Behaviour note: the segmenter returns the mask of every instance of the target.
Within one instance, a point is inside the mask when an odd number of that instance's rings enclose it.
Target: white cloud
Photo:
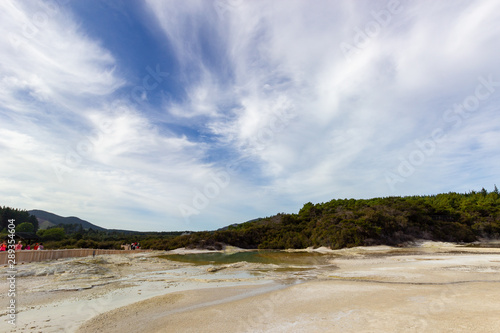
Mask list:
[[[446,125],[442,118],[443,112],[455,102],[459,103],[477,86],[477,76],[493,73],[500,78],[496,64],[499,55],[492,42],[498,39],[498,4],[492,0],[457,4],[452,7],[444,3],[392,2],[399,5],[386,24],[380,23],[376,34],[347,59],[339,46],[344,42],[356,46],[356,34],[377,23],[373,12],[387,11],[391,4],[381,1],[368,4],[292,1],[282,4],[261,1],[245,2],[224,10],[222,17],[211,11],[206,3],[191,3],[189,9],[169,3],[149,1],[169,41],[178,46],[182,40],[190,40],[190,50],[199,46],[199,35],[190,38],[192,33],[205,26],[207,20],[195,20],[202,13],[211,19],[211,26],[225,44],[227,51],[227,62],[234,79],[233,90],[240,106],[234,110],[231,118],[219,118],[208,125],[209,129],[237,148],[244,155],[250,154],[260,160],[262,173],[269,182],[266,188],[275,188],[286,199],[297,200],[297,194],[303,200],[315,193],[325,193],[324,200],[333,195],[350,196],[384,195],[391,192],[384,180],[384,171],[392,169],[414,149],[414,140],[429,137],[434,129]],[[276,112],[278,99],[287,101],[295,116],[282,131],[269,133],[269,123]],[[178,47],[179,56],[201,64],[204,55]],[[185,18],[189,24],[189,29],[165,18],[167,12],[170,17]],[[446,178],[437,183],[440,190],[446,190],[454,180]],[[252,146],[263,133],[272,138],[256,148]],[[486,116],[481,116],[481,122],[488,121]],[[493,138],[490,132],[485,140]],[[352,188],[353,182],[361,185]],[[399,189],[406,193],[412,190]]]
[[[71,14],[63,6],[53,7],[51,12],[41,3],[29,3],[1,2],[3,19],[0,24],[2,35],[12,37],[1,41],[0,54],[3,60],[0,66],[0,116],[3,121],[0,126],[0,150],[3,162],[0,168],[3,204],[28,209],[37,208],[49,210],[62,215],[78,215],[83,218],[92,217],[94,222],[108,227],[136,229],[174,229],[181,226],[172,224],[183,220],[178,208],[180,200],[191,200],[191,189],[210,169],[201,160],[203,156],[203,145],[196,145],[184,137],[162,132],[147,117],[125,101],[118,99],[112,94],[126,83],[116,71],[116,64],[112,54],[97,42],[86,36],[82,28],[75,23]],[[137,224],[147,214],[154,216],[154,222]],[[43,23],[36,23],[36,17],[45,17]],[[36,30],[26,32],[32,25]]]
[[[125,82],[114,74],[114,60],[111,54],[95,42],[87,38],[81,30],[71,19],[71,15],[64,7],[60,6],[49,9],[41,3],[24,3],[3,1],[1,5],[4,19],[0,27],[3,35],[9,37],[2,39],[1,46],[2,63],[1,68],[3,85],[2,90],[10,91],[11,94],[20,93],[27,93],[36,101],[51,102],[63,105],[67,104],[69,95],[72,99],[85,98],[91,95],[96,96],[110,94]],[[15,100],[5,101],[15,105]]]
[[[323,201],[338,197],[366,197],[405,194],[420,194],[491,185],[496,175],[498,133],[496,105],[500,99],[500,87],[457,127],[444,118],[446,111],[475,93],[479,77],[500,81],[498,38],[500,5],[495,1],[435,3],[385,1],[355,2],[308,1],[186,2],[148,0],[145,5],[154,19],[142,23],[159,26],[178,63],[180,75],[169,77],[185,93],[165,101],[159,110],[130,104],[115,92],[127,85],[113,55],[104,44],[85,35],[85,21],[79,22],[62,6],[50,9],[34,3],[1,2],[2,17],[0,31],[6,37],[0,43],[0,111],[0,154],[8,156],[0,167],[0,173],[11,177],[2,179],[6,205],[24,200],[26,208],[46,208],[60,214],[75,215],[86,211],[97,222],[119,228],[118,220],[132,230],[145,215],[156,229],[187,229],[180,205],[189,206],[200,213],[189,216],[191,229],[206,229],[282,211],[294,211],[306,201]],[[384,177],[387,171],[396,172],[399,164],[419,148],[415,140],[427,140],[437,128],[448,137],[392,192]],[[214,188],[213,173],[227,172],[231,183]],[[344,45],[349,43],[355,50],[346,57]],[[21,183],[30,190],[16,191]],[[395,3],[398,10],[388,14]],[[198,201],[200,192],[207,200]],[[240,167],[233,171],[231,163]]]

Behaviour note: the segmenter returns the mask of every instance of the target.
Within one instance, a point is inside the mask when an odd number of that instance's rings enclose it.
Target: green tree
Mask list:
[[[45,230],[40,230],[37,234],[41,237],[43,241],[59,241],[65,238],[65,233],[63,228],[53,228]]]
[[[484,196],[486,196],[488,193],[488,191],[483,187],[480,193]]]
[[[16,226],[16,231],[21,232],[34,232],[35,230],[35,228],[32,223],[28,222],[24,222]]]
[[[34,232],[37,232],[39,229],[39,225],[38,220],[35,215],[30,215],[29,221],[34,227]]]

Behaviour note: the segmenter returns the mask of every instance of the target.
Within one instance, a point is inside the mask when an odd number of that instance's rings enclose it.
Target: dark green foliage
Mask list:
[[[29,222],[24,222],[16,226],[16,232],[34,232],[35,229],[33,225]]]
[[[65,238],[66,235],[64,231],[64,228],[52,228],[44,230],[39,230],[37,233],[38,237],[39,235],[43,241],[60,241]]]
[[[7,227],[9,219],[15,219],[15,225],[17,226],[25,222],[30,222],[34,228],[35,233],[38,229],[38,221],[35,216],[29,214],[29,212],[25,210],[16,209],[8,207],[0,207],[0,231]]]
[[[277,249],[326,246],[336,248],[378,244],[397,245],[418,239],[457,242],[473,242],[479,237],[500,238],[500,195],[496,186],[494,191],[489,193],[484,188],[479,192],[472,191],[465,194],[452,193],[427,196],[393,197],[366,199],[368,200],[341,199],[319,204],[308,203],[296,214],[279,214],[275,216],[235,225],[213,232],[194,233],[188,236],[177,237],[165,242],[162,248],[169,249],[186,246],[200,247],[211,242],[218,242],[246,248]]]
[[[85,229],[78,223],[70,223],[62,224],[57,227],[39,231],[38,234],[45,243],[45,248],[112,248],[119,249],[121,244],[139,242],[144,249],[170,250],[181,247],[196,248],[219,249],[225,244],[246,248],[275,249],[298,248],[326,246],[336,248],[378,244],[397,245],[418,239],[457,242],[472,242],[480,237],[500,239],[500,193],[496,187],[491,193],[484,189],[463,194],[453,193],[423,196],[373,198],[365,200],[340,199],[318,204],[308,203],[296,214],[287,214],[281,213],[271,217],[258,219],[213,231],[187,233],[177,232],[136,232],[121,230]],[[5,207],[0,209],[2,229],[7,226],[3,224],[4,218],[16,218],[16,223],[32,222],[28,212]]]

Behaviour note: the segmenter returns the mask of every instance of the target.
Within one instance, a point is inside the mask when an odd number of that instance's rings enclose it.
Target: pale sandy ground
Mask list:
[[[207,266],[194,266],[145,256],[103,256],[107,264],[89,263],[93,258],[81,259],[62,268],[85,266],[85,259],[94,273],[73,269],[73,274],[81,278],[64,280],[56,270],[54,274],[18,278],[17,283],[24,296],[19,296],[19,303],[24,305],[18,315],[18,326],[14,329],[1,325],[1,332],[230,332],[500,332],[500,249],[459,247],[452,244],[427,242],[412,248],[368,247],[340,250],[316,249],[331,254],[297,270],[269,265],[242,263],[228,265],[215,273],[207,273]],[[0,302],[5,303],[6,292],[2,285]],[[46,263],[47,267],[55,268],[55,263]],[[90,289],[77,290],[79,285]],[[33,264],[35,271],[41,268]],[[0,320],[7,321],[3,315]]]

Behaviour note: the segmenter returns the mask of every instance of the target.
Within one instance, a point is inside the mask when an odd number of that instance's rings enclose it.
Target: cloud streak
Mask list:
[[[146,217],[145,229],[166,230],[209,229],[283,211],[295,212],[307,201],[325,201],[335,198],[422,194],[492,187],[498,177],[497,168],[498,111],[500,72],[498,65],[499,7],[496,1],[457,2],[453,4],[411,1],[319,2],[293,1],[282,2],[172,1],[145,1],[142,25],[155,32],[156,43],[166,46],[176,63],[161,64],[161,70],[170,73],[138,103],[131,93],[136,86],[143,86],[142,77],[134,80],[118,59],[125,55],[113,54],[105,43],[86,33],[87,18],[78,16],[72,7],[61,5],[50,12],[34,38],[25,38],[23,31],[45,7],[4,1],[1,32],[12,37],[1,42],[1,67],[0,152],[8,158],[2,166],[2,193],[8,205],[51,210],[60,214],[77,215],[104,226],[138,228],[137,222]],[[385,179],[388,172],[396,175],[401,161],[409,159],[420,143],[430,139],[437,128],[445,135],[412,174],[391,187]],[[462,103],[474,92],[480,78],[491,78],[494,90],[466,119],[453,105]],[[215,192],[205,192],[214,183],[213,174],[226,173],[230,182]],[[195,207],[200,192],[208,201]],[[181,207],[192,207],[196,213],[188,214]],[[147,74],[142,63],[135,70]],[[53,165],[60,168],[61,183]],[[346,45],[354,47],[346,54]]]

